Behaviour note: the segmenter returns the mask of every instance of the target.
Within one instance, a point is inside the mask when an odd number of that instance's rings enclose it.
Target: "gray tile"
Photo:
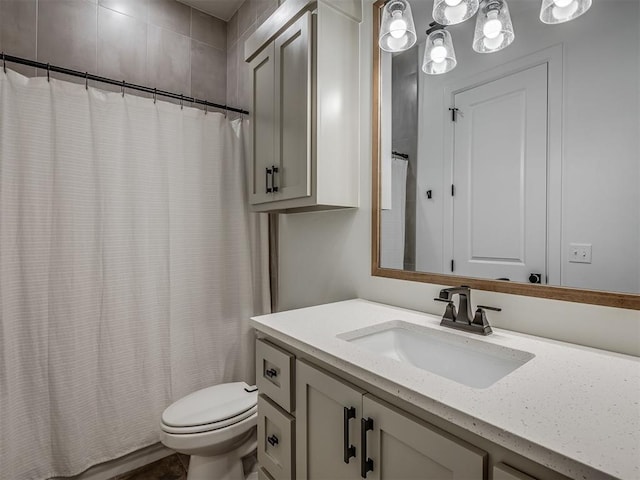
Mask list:
[[[227,23],[227,46],[228,48],[234,44],[235,44],[238,38],[238,13],[237,11]]]
[[[98,16],[98,74],[113,79],[123,79],[130,83],[140,84],[144,85],[147,81],[146,68],[147,42],[147,24],[143,21],[103,7],[99,7]]]
[[[147,22],[150,0],[99,0],[99,5],[104,7],[139,19]]]
[[[241,6],[238,11],[238,36],[240,36],[246,32],[256,21],[256,5],[255,0],[245,0]]]
[[[187,472],[190,461],[190,456],[185,454],[179,453],[177,455],[180,462],[185,472]]]
[[[166,28],[183,35],[190,36],[191,12],[191,8],[174,0],[150,0],[148,17],[150,23]]]
[[[191,42],[190,38],[153,25],[148,25],[147,46],[147,64],[148,86],[181,94],[189,95],[191,90],[190,79],[190,58]]]
[[[278,0],[256,0],[256,16],[257,22],[256,27],[258,27],[278,8],[279,4]]]
[[[207,100],[216,103],[224,104],[226,101],[227,62],[225,50],[218,49],[192,39],[191,46],[191,92],[194,97]]]
[[[37,53],[38,61],[49,63],[77,70],[93,72],[97,71],[97,5],[86,0],[40,0],[38,4]]]
[[[186,480],[186,473],[176,453],[155,462],[125,474],[114,477],[110,480]]]
[[[194,39],[214,47],[225,50],[227,47],[227,23],[221,20],[194,9],[192,9],[191,30],[191,37]]]
[[[247,38],[253,33],[253,29],[249,29],[239,38],[238,43],[237,68],[238,82],[238,106],[246,109],[250,108],[251,95],[250,92],[250,75],[251,73],[249,64],[244,61],[244,44]]]
[[[36,0],[0,0],[0,50],[9,55],[17,56],[34,60],[36,57],[36,15],[37,5]],[[8,68],[27,76],[35,76],[36,69],[32,67],[9,63]]]
[[[233,46],[227,50],[227,96],[226,103],[235,107],[238,103],[238,79],[237,70],[238,61],[237,44],[233,44]]]

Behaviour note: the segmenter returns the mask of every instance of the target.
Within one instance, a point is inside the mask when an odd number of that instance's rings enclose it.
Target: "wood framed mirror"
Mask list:
[[[489,291],[640,310],[640,94],[640,4],[630,0],[599,1],[582,17],[566,24],[548,25],[539,21],[540,1],[508,0],[517,40],[502,52],[478,54],[472,50],[475,18],[449,27],[457,57],[456,69],[443,75],[427,75],[420,70],[433,1],[411,1],[418,39],[415,47],[398,54],[381,51],[378,41],[384,0],[373,3],[372,194],[372,275],[442,285],[462,285]],[[399,177],[395,173],[393,159],[398,160]]]

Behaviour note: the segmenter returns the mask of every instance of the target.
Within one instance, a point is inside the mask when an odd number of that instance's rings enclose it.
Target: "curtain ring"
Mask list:
[[[50,82],[50,65],[51,64],[47,63],[47,81]]]
[[[122,96],[124,99],[125,93],[125,80],[123,80],[122,83],[121,90]]]
[[[88,90],[88,72],[85,72],[85,89]]]
[[[157,96],[157,88],[154,88],[153,97],[154,104],[156,104]]]
[[[2,54],[3,68],[5,75],[7,71],[6,66],[6,56],[4,52],[2,52]]]
[[[183,108],[183,94],[181,94],[180,97],[180,101],[181,111]]]
[[[224,106],[224,115],[225,119],[227,118],[228,110],[228,108],[226,104]]]
[[[207,104],[205,100],[205,115],[207,115],[208,111],[208,102]]]

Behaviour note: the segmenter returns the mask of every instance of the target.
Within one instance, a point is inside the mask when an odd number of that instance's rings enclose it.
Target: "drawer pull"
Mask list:
[[[271,368],[267,370],[266,369],[265,374],[270,378],[277,377],[278,372],[273,368]]]
[[[356,409],[353,407],[344,407],[343,426],[343,457],[344,463],[349,464],[349,459],[356,456],[356,447],[350,444],[349,435],[349,420],[356,418]]]
[[[277,445],[279,443],[278,438],[274,435],[270,435],[272,436],[267,437],[267,440],[270,445],[273,446]]]
[[[273,184],[273,179],[272,175],[273,173],[271,169],[269,168],[264,169],[266,170],[266,193],[270,193],[273,191],[271,187],[269,185],[269,179],[270,177],[272,178],[272,182]]]
[[[373,419],[369,418],[361,418],[361,446],[362,450],[361,459],[361,477],[366,478],[368,472],[373,471],[374,464],[373,460],[367,457],[367,432],[374,429],[374,423]]]

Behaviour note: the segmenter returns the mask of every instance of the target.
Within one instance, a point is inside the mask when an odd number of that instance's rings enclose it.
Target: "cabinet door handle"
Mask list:
[[[272,166],[272,173],[273,171],[272,178],[272,188],[273,192],[278,192],[279,190],[278,186],[276,184],[276,174],[280,173],[279,172],[279,168],[275,166]]]
[[[266,189],[266,193],[271,193],[272,191],[272,189],[269,184],[269,179],[272,174],[272,170],[271,169],[267,167],[265,170],[266,170],[265,180],[266,182],[266,186],[265,184]]]
[[[373,419],[369,418],[361,418],[361,447],[362,451],[361,456],[361,477],[366,478],[368,472],[373,471],[374,465],[373,460],[367,457],[367,432],[374,429],[374,423]]]
[[[273,368],[271,368],[265,371],[266,376],[270,378],[277,377],[278,372]]]
[[[344,407],[343,424],[343,455],[344,463],[349,464],[349,459],[356,456],[356,447],[350,444],[349,437],[349,420],[356,418],[356,409],[353,407]]]
[[[277,445],[279,442],[278,438],[274,435],[270,435],[272,436],[267,437],[267,440],[270,445],[273,446]]]

